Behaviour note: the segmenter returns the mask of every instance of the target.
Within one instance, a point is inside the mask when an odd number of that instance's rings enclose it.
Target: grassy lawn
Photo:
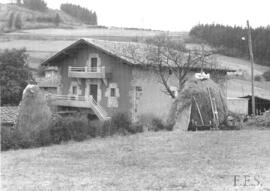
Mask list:
[[[99,138],[77,143],[70,142],[66,144],[34,149],[2,152],[1,157],[2,164],[1,168],[2,190],[108,190],[227,190],[270,190],[270,131],[245,130],[241,131],[222,131],[200,132],[169,132],[145,133],[124,137],[116,136],[103,139]],[[244,182],[243,175],[250,175],[250,181],[247,186],[238,186]],[[261,186],[253,186],[249,184],[255,184],[254,175],[259,181]],[[234,187],[234,175],[238,175],[237,180],[237,187]]]

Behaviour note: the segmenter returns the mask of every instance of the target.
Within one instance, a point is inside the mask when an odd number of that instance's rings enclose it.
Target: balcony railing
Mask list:
[[[91,108],[101,121],[102,120],[106,120],[110,119],[110,118],[104,109],[95,101],[91,95],[87,96],[88,97],[83,96],[73,95],[63,95],[53,94],[49,94],[48,96],[47,94],[47,99],[50,100],[52,105],[63,106],[73,107],[86,108]]]
[[[69,77],[80,78],[108,78],[108,73],[106,73],[105,68],[104,66],[100,67],[69,67],[68,74]]]

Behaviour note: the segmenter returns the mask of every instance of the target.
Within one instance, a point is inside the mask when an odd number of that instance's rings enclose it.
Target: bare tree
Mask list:
[[[143,56],[137,54],[141,54],[138,49],[143,49],[139,46],[135,46],[131,44],[128,48],[128,55],[134,62],[138,62],[142,64],[149,65],[153,66],[155,73],[158,74],[159,78],[158,82],[162,84],[164,88],[163,92],[170,96],[170,97],[175,98],[175,94],[171,89],[169,84],[169,80],[172,75],[177,79],[178,88],[177,86],[178,91],[182,90],[184,85],[187,80],[187,76],[190,71],[195,67],[201,67],[203,71],[203,64],[208,62],[206,58],[212,55],[214,53],[210,51],[202,51],[197,49],[189,50],[186,48],[184,42],[180,40],[175,40],[171,37],[166,34],[162,34],[146,40],[145,42],[146,44],[143,51],[147,54]],[[146,58],[146,60],[141,60],[142,57]]]

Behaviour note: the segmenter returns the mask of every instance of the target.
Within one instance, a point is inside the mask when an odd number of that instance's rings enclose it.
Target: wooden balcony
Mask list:
[[[65,95],[49,94],[48,96],[47,94],[47,99],[50,100],[50,101],[52,105],[63,106],[74,107],[87,108],[91,108],[90,98],[84,96],[70,95]]]
[[[53,94],[49,94],[46,96],[48,101],[53,105],[60,106],[74,107],[81,108],[88,108],[92,109],[99,119],[103,121],[107,120],[111,119],[110,118],[105,110],[94,100],[92,96],[84,97],[86,96],[68,95],[61,95]]]
[[[68,72],[68,77],[73,78],[96,78],[103,79],[110,78],[111,73],[106,72],[104,65],[103,67],[69,67]]]

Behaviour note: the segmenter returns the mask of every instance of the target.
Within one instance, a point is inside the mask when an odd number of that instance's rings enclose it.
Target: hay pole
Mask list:
[[[217,110],[215,98],[212,98],[211,93],[209,87],[207,87],[207,88],[209,95],[211,106],[212,111],[213,115],[213,119],[214,121],[215,127],[218,127],[219,123],[218,115],[218,111]]]
[[[209,87],[207,87],[208,92],[210,100],[211,108],[213,116],[214,123],[216,119],[214,118],[216,117],[214,111],[213,105],[213,101],[211,95]]]
[[[217,120],[217,123],[219,123],[218,111],[217,110],[216,101],[214,97],[213,99],[214,107],[215,115],[217,116],[215,116]]]
[[[201,113],[200,109],[194,96],[193,97],[193,98],[195,102],[196,107],[198,111],[201,121],[202,125],[204,125],[204,123]]]

